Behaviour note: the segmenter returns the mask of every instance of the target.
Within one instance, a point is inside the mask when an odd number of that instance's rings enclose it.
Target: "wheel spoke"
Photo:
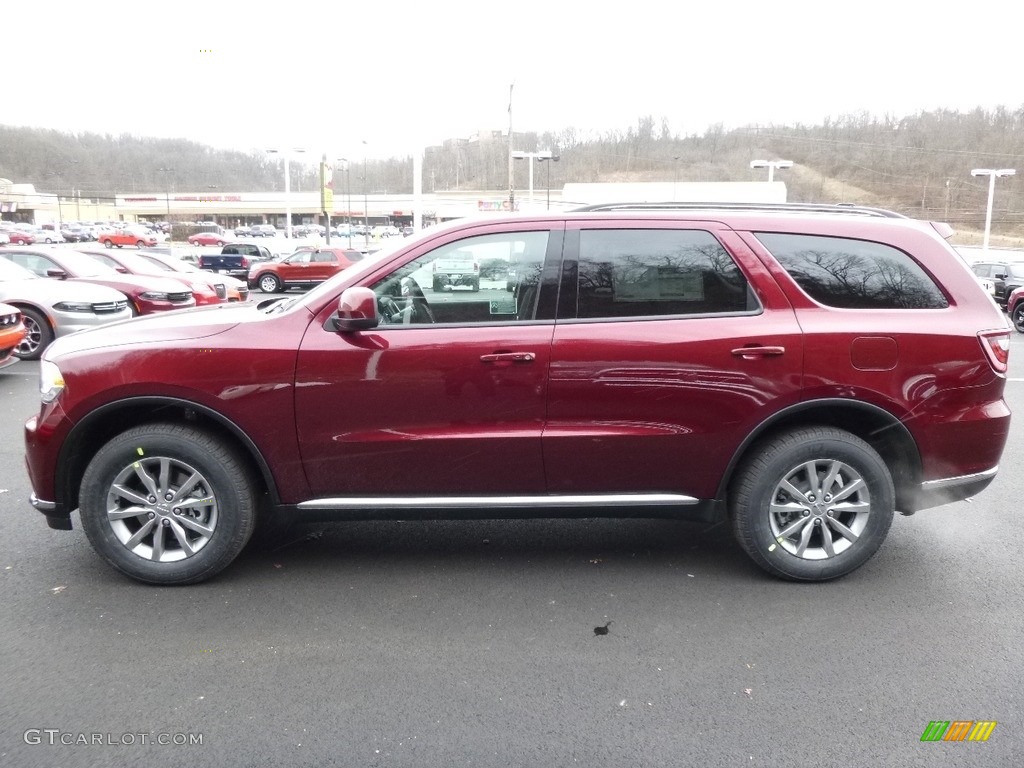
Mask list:
[[[193,472],[191,476],[179,487],[175,494],[174,500],[177,504],[179,500],[184,500],[197,484],[203,481],[203,477],[197,472]],[[186,501],[181,501],[182,505],[184,505]]]
[[[126,500],[145,507],[149,503],[148,499],[123,485],[118,484],[114,484],[111,490],[116,492],[120,496]]]
[[[162,559],[164,552],[164,540],[166,527],[163,525],[157,525],[153,537],[153,543],[151,557],[153,561],[158,562]]]
[[[779,487],[787,492],[793,499],[802,499],[806,498],[806,493],[792,484],[788,478],[782,481]]]
[[[836,555],[830,531],[824,526],[819,526],[822,539],[822,547],[829,558],[833,557]]]
[[[211,505],[215,503],[215,498],[212,494],[202,497],[187,498],[174,505],[184,509],[200,509]]]
[[[157,523],[155,518],[146,521],[132,537],[125,542],[125,546],[130,550],[134,550],[139,544],[152,530]]]
[[[161,500],[170,489],[170,460],[162,456],[159,460],[159,479],[158,483],[159,497]]]
[[[174,522],[179,525],[208,537],[213,534],[213,528],[206,526],[192,518],[187,516],[179,516]]]
[[[810,524],[810,517],[801,517],[779,532],[778,538],[788,538],[794,534],[803,527]]]
[[[849,528],[834,517],[832,518],[827,518],[827,524],[852,543],[858,541],[858,536]]]
[[[133,466],[135,473],[142,482],[150,494],[155,497],[157,496],[158,492],[155,481],[148,473],[140,462],[135,462]]]
[[[833,502],[838,502],[847,498],[854,493],[866,487],[864,481],[858,477],[856,479],[833,496]]]
[[[195,551],[188,539],[186,532],[177,522],[172,520],[170,527],[176,539],[181,547],[185,552],[187,556],[194,555]]]
[[[836,479],[840,472],[842,465],[837,461],[832,461],[828,471],[824,479],[822,480],[821,487],[823,494],[829,494],[836,481]]]
[[[821,487],[817,474],[816,461],[809,461],[800,468],[806,473],[808,485],[808,494],[814,494],[816,498],[820,499],[822,494]]]
[[[850,512],[857,514],[864,514],[870,512],[871,506],[869,501],[858,501],[856,502],[848,502],[832,505],[832,507],[836,514],[840,514]]]
[[[108,510],[107,514],[108,520],[118,520],[145,516],[149,513],[148,509],[138,506],[126,507],[128,508]]]
[[[813,525],[808,524],[802,529],[799,545],[798,543],[796,554],[799,556],[803,556],[807,548],[814,529]]]

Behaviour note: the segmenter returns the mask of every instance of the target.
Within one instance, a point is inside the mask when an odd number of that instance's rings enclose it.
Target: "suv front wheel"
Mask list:
[[[868,443],[845,431],[828,427],[798,429],[768,440],[756,448],[741,467],[730,490],[730,512],[734,533],[741,547],[763,569],[777,576],[798,581],[822,581],[843,576],[860,567],[878,551],[889,529],[894,515],[895,493],[890,473],[882,458]]]
[[[80,498],[80,515],[87,537],[98,553],[119,571],[144,582],[167,585],[197,583],[215,575],[233,561],[246,545],[253,531],[256,514],[256,492],[252,472],[236,452],[213,435],[193,427],[171,424],[154,424],[130,429],[107,442],[90,462],[83,477]]]

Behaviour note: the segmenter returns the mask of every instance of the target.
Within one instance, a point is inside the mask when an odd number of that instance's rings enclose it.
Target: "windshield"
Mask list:
[[[5,259],[0,258],[0,281],[38,279],[38,276],[26,269]]]
[[[120,275],[115,268],[106,265],[85,254],[73,253],[66,252],[64,256],[67,263],[78,277],[97,277],[108,278],[112,275]]]

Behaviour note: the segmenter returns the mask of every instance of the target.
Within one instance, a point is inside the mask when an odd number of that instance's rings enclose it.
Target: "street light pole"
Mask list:
[[[989,184],[985,227],[983,245],[983,257],[988,255],[993,204],[995,181],[996,177],[1005,177],[1015,175],[1017,169],[972,169],[971,175],[976,177],[981,176],[989,176]]]
[[[275,148],[270,148],[265,151],[269,154],[281,154],[283,158],[284,170],[284,188],[286,219],[286,225],[285,229],[287,238],[291,240],[292,234],[292,219],[290,189],[290,179],[289,150],[282,150]],[[301,153],[305,151],[303,148],[293,148],[291,152]]]
[[[769,183],[774,182],[774,173],[775,169],[787,169],[793,167],[793,162],[788,160],[776,160],[772,161],[762,160],[754,160],[750,162],[750,169],[761,168],[768,168],[769,173],[768,178]]]
[[[368,190],[367,167],[367,160],[366,149],[367,141],[363,139],[364,151],[363,184],[364,190],[364,245],[368,250],[369,244],[368,209]]]
[[[550,154],[552,155],[549,157],[538,157],[538,161],[546,164],[546,210],[550,210],[550,162],[558,162],[560,159],[559,155]]]
[[[171,212],[170,214],[169,191],[170,180],[169,177],[165,177],[165,196],[168,222],[170,225]],[[170,167],[161,167],[157,171],[167,173],[172,173],[174,169]]]
[[[534,202],[533,197],[533,192],[534,188],[533,181],[533,159],[544,160],[551,160],[553,157],[553,152],[549,151],[534,152],[514,151],[511,154],[513,159],[529,159],[529,204],[532,208]]]
[[[352,234],[351,211],[351,193],[349,160],[346,158],[337,158],[337,161],[345,163],[344,169],[346,178],[346,193],[347,197],[346,212],[346,220],[348,232],[348,248],[352,249]]]

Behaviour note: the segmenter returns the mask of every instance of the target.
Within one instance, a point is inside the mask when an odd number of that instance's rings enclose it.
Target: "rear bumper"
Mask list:
[[[988,487],[995,478],[998,471],[998,465],[984,471],[961,476],[940,479],[923,482],[914,499],[915,503],[912,509],[906,511],[907,515],[916,511],[967,499],[976,495]]]

